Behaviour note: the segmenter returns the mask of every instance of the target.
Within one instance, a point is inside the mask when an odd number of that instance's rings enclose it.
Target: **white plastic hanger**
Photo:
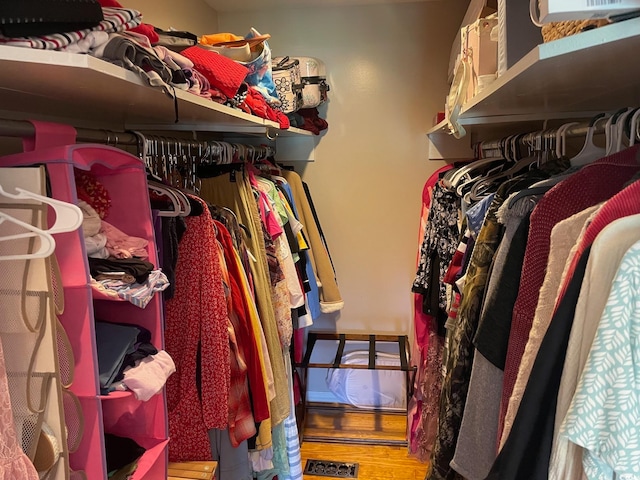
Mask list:
[[[606,156],[610,155],[615,152],[618,144],[618,136],[622,134],[620,130],[620,125],[618,122],[623,120],[630,109],[630,107],[626,107],[616,112],[608,119],[605,127],[606,137]]]
[[[191,205],[188,198],[184,192],[177,188],[176,187],[174,191],[181,205],[181,216],[188,216],[191,212]]]
[[[606,149],[596,146],[593,142],[593,138],[596,128],[598,122],[608,119],[609,115],[602,113],[592,119],[587,130],[585,142],[581,150],[577,155],[570,159],[570,163],[572,167],[580,167],[606,156]],[[605,127],[605,135],[608,135],[607,130]]]
[[[182,215],[184,211],[182,204],[175,190],[166,186],[152,181],[148,181],[148,188],[154,191],[159,194],[167,197],[171,202],[173,209],[171,210],[160,210],[158,213],[159,216],[168,217],[176,217]]]
[[[455,191],[461,183],[471,180],[473,178],[471,175],[475,170],[476,175],[475,178],[477,179],[481,177],[486,168],[492,164],[499,162],[504,163],[505,161],[504,157],[494,157],[490,158],[487,158],[476,160],[459,168],[456,171],[450,179],[449,188]],[[477,174],[479,170],[481,174]]]
[[[4,212],[0,211],[0,226],[5,222],[9,222],[22,227],[28,232],[4,236],[0,236],[0,242],[24,239],[37,237],[40,241],[38,250],[32,253],[18,254],[0,255],[0,260],[23,260],[37,258],[45,258],[51,255],[55,249],[55,241],[52,235],[48,232],[40,229],[28,223],[23,222]]]
[[[640,117],[640,108],[633,113],[631,120],[630,127],[630,146],[636,145],[635,144],[637,137],[638,117]]]
[[[46,230],[47,234],[52,234],[70,232],[77,230],[81,226],[83,219],[83,214],[79,207],[69,203],[43,196],[27,190],[17,187],[14,189],[19,193],[13,194],[5,191],[0,184],[0,194],[8,198],[22,200],[35,200],[49,205],[54,209],[56,217],[54,225]]]
[[[637,109],[629,108],[626,112],[622,113],[615,123],[616,131],[616,140],[614,145],[612,145],[612,153],[616,153],[622,151],[625,147],[623,142],[626,136],[625,128],[627,124],[627,119],[635,113]],[[626,139],[629,141],[631,139]]]
[[[566,155],[566,136],[567,132],[571,127],[575,126],[580,125],[579,122],[569,122],[558,127],[556,134],[556,157],[561,158]]]

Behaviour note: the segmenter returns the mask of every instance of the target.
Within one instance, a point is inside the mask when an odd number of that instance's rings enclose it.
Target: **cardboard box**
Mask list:
[[[640,10],[640,0],[538,0],[540,15],[540,22],[543,23],[572,20],[600,19],[605,18],[611,15],[617,15],[630,12],[636,10]]]

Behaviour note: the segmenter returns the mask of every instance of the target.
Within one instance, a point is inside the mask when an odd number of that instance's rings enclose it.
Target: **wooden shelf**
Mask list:
[[[546,120],[590,117],[599,112],[614,111],[622,107],[640,105],[640,62],[633,60],[640,49],[640,17],[539,45],[525,56],[489,87],[464,105],[459,120],[467,131],[467,136],[457,141],[447,133],[446,122],[440,123],[426,133],[431,141],[430,158],[454,158],[470,151],[470,138],[477,134],[493,131],[502,126],[516,123],[524,125]],[[459,145],[453,145],[443,137],[451,139]]]
[[[146,85],[135,73],[89,55],[6,46],[0,46],[0,101],[2,113],[11,118],[32,118],[69,123],[77,126],[79,120],[86,128],[112,128],[115,124],[127,129],[155,127],[165,129],[199,130],[225,132],[266,134],[268,130],[283,136],[308,136],[312,134],[301,129],[281,130],[278,124],[217,103],[180,90],[176,90],[177,103],[160,89]],[[176,123],[176,103],[179,115]]]

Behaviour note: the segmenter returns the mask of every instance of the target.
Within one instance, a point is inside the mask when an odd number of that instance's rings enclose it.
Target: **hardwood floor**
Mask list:
[[[406,445],[406,416],[404,412],[394,413],[368,412],[356,409],[312,407],[308,409],[305,420],[304,439],[322,442],[326,439],[333,442],[342,440],[346,443],[373,443],[379,445],[385,444],[399,446]]]
[[[301,448],[303,467],[306,463],[307,459],[326,460],[359,464],[357,480],[423,480],[428,468],[427,464],[423,464],[408,455],[406,447],[365,445],[359,445],[328,443],[304,442]],[[304,480],[331,480],[332,477],[309,475],[304,475]]]
[[[406,419],[405,414],[373,413],[350,409],[330,409],[314,406],[307,411],[303,440],[301,450],[303,470],[308,459],[352,463],[359,463],[357,480],[424,480],[428,466],[409,456],[405,441]],[[170,464],[169,480],[204,479],[209,480],[215,464],[203,462],[194,462],[190,464]],[[330,480],[335,477],[305,475],[304,480]],[[382,443],[395,443],[395,445],[382,445]],[[308,438],[325,440],[310,441]]]
[[[342,408],[325,408],[317,405],[307,409],[303,440],[301,450],[304,468],[308,459],[333,461],[359,464],[358,480],[423,480],[429,466],[409,456],[406,444],[406,413],[366,412],[358,409]],[[305,480],[328,480],[333,477],[305,475]]]

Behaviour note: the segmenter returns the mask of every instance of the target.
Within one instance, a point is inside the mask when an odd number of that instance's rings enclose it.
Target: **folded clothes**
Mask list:
[[[85,201],[80,199],[78,201],[78,206],[82,212],[83,216],[82,226],[82,230],[85,237],[90,237],[95,235],[99,233],[101,228],[101,219],[99,215],[94,208]]]
[[[267,102],[262,94],[252,86],[249,86],[245,100],[239,107],[248,113],[279,123],[280,129],[288,129],[290,126],[289,118],[282,112],[271,107]]]
[[[122,272],[132,274],[138,283],[145,283],[154,267],[150,262],[134,258],[122,259],[111,257],[106,259],[89,258],[90,273],[94,278],[103,273],[116,272]]]
[[[145,402],[162,390],[169,376],[176,371],[175,363],[166,351],[161,350],[157,354],[149,356],[139,361],[135,367],[130,367],[125,369],[123,382],[129,390],[133,391],[137,399]]]
[[[138,33],[144,35],[149,38],[150,42],[154,44],[158,42],[159,38],[154,26],[149,24],[144,23],[140,23],[140,25],[133,28],[127,30]],[[97,0],[103,8],[107,7],[120,8],[124,8],[118,1],[114,0]]]
[[[91,55],[101,58],[121,67],[132,71],[136,73],[147,83],[151,86],[160,87],[164,87],[171,83],[172,77],[171,71],[167,65],[159,59],[153,50],[146,49],[130,37],[128,38],[120,34],[110,34],[109,39],[106,43],[91,51]]]
[[[95,325],[96,345],[100,388],[103,394],[107,394],[111,386],[121,369],[122,364],[126,355],[135,351],[135,343],[140,329],[132,325],[120,325],[96,320]]]
[[[119,299],[117,292],[106,287],[92,277],[91,276],[90,284],[91,288],[95,291],[100,293],[102,295],[113,298],[115,300]]]
[[[218,90],[227,97],[233,97],[237,92],[240,86],[244,81],[248,73],[248,69],[244,66],[234,61],[216,53],[204,49],[198,46],[193,46],[182,51],[181,54],[193,62],[196,69],[208,79],[212,87]]]
[[[140,331],[136,340],[135,351],[126,355],[122,365],[122,370],[116,378],[116,381],[121,381],[124,377],[124,370],[127,368],[134,367],[139,361],[152,355],[156,355],[158,351],[155,346],[151,343],[152,338],[151,333],[149,330],[141,326],[137,325],[137,327]]]
[[[109,252],[106,247],[107,239],[106,235],[99,233],[90,237],[85,237],[84,240],[86,252],[89,257],[96,258],[105,259],[110,256]]]
[[[190,86],[189,87],[188,91],[193,94],[206,98],[211,99],[212,95],[210,92],[211,87],[209,81],[199,72],[194,68],[190,70],[185,69],[185,73]]]
[[[105,281],[110,282],[118,282],[122,284],[130,285],[136,283],[135,278],[131,275],[126,273],[120,272],[113,272],[108,274],[99,274],[95,279],[96,281],[101,282]]]
[[[142,16],[139,11],[131,9],[121,8],[102,8],[104,20],[96,26],[90,29],[86,29],[69,32],[65,32],[55,33],[44,36],[34,36],[10,38],[11,37],[0,36],[0,44],[37,49],[60,50],[85,38],[93,31],[100,31],[110,33],[120,32],[137,27],[141,22]]]
[[[134,257],[144,259],[148,257],[147,249],[148,241],[141,238],[128,235],[109,223],[103,220],[101,226],[101,233],[105,234],[107,238],[106,248],[113,257],[124,259]]]
[[[88,37],[82,39],[77,42],[71,44],[61,50],[72,53],[79,53],[84,54],[88,53],[92,50],[102,45],[108,41],[109,35],[107,32],[97,31],[92,31],[86,36]]]
[[[194,65],[192,61],[179,53],[170,50],[163,46],[154,46],[153,49],[161,60],[168,64],[170,68],[175,69],[193,69]]]
[[[109,279],[108,275],[104,276],[108,279],[100,280],[97,282],[108,290],[115,291],[120,299],[126,300],[140,308],[145,308],[151,300],[156,292],[164,291],[169,285],[167,278],[160,270],[155,270],[150,273],[146,281],[142,282],[130,283],[121,280]]]

